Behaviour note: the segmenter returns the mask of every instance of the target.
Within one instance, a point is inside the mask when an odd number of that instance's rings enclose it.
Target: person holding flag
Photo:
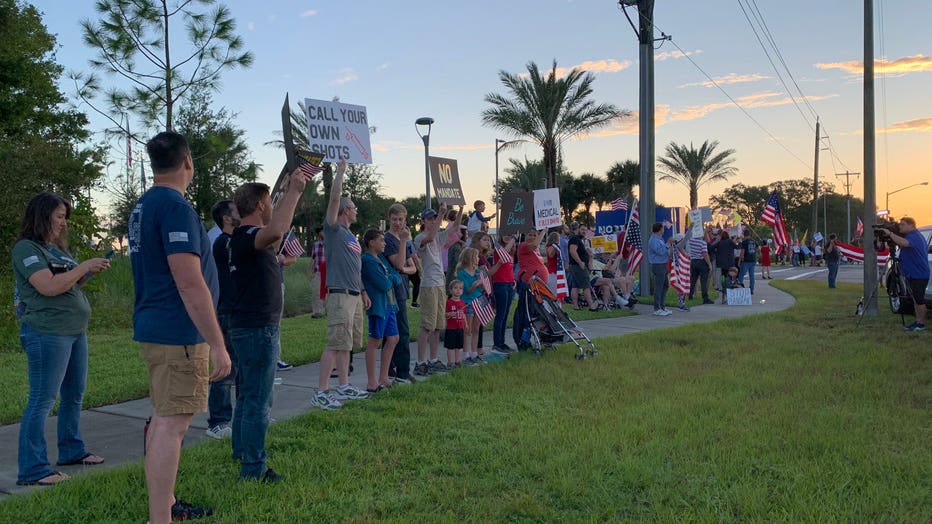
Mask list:
[[[501,354],[509,354],[516,350],[506,344],[505,337],[508,317],[514,295],[515,282],[514,269],[514,239],[512,235],[501,234],[493,255],[493,264],[488,270],[490,274],[496,311],[493,327],[493,344],[492,351]]]

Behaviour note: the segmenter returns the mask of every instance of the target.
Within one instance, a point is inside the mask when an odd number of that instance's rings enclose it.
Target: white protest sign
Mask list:
[[[361,164],[369,164],[373,163],[370,143],[368,119],[365,107],[337,102],[309,99],[305,99],[308,133],[308,141],[311,152],[317,152],[325,155],[324,162],[337,163],[340,158],[346,158],[348,163]]]
[[[703,213],[701,209],[697,209],[689,211],[688,216],[690,221],[692,234],[693,237],[702,237],[703,233]]]
[[[823,234],[822,236],[821,232],[817,232],[813,235],[813,239],[817,242],[823,240]]]
[[[727,304],[730,306],[749,306],[752,304],[751,299],[751,292],[749,288],[733,288],[731,289],[727,289]]]
[[[562,224],[559,194],[559,189],[554,188],[533,191],[534,197],[534,208],[535,226],[537,230],[542,230],[561,225]]]

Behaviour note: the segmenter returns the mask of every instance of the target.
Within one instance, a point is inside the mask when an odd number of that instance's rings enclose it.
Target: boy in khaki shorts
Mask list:
[[[447,248],[458,240],[463,206],[459,207],[454,219],[449,222],[444,230],[440,231],[440,216],[446,213],[446,203],[440,205],[439,213],[432,209],[425,209],[421,214],[424,230],[416,236],[414,242],[422,267],[420,302],[421,321],[418,336],[418,358],[415,367],[415,374],[425,376],[440,371],[444,371],[447,367],[439,360],[439,339],[440,331],[445,325],[446,287],[442,261],[442,248]],[[429,343],[429,361],[427,360]]]

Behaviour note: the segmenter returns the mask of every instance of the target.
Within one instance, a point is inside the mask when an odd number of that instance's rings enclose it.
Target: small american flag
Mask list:
[[[568,296],[568,288],[566,274],[562,261],[562,257],[558,256],[557,259],[556,286],[556,292],[558,299],[562,300]]]
[[[323,172],[323,168],[321,167],[305,161],[298,166],[299,171],[309,176],[309,177],[313,177]]]
[[[864,225],[862,221],[859,217],[855,217],[857,218],[856,229],[856,234],[855,238],[858,239],[862,238],[864,233]]]
[[[623,198],[617,198],[611,202],[611,211],[628,211],[628,206],[626,200]]]
[[[472,305],[474,313],[483,326],[491,322],[495,316],[495,310],[488,298],[484,295],[481,295],[474,300],[473,299]]]
[[[491,294],[492,288],[490,280],[487,273],[484,269],[479,269],[479,278],[481,285],[483,289],[486,294]]]
[[[298,257],[305,253],[305,250],[302,244],[292,229],[288,231],[282,244],[281,253],[290,257]]]
[[[512,257],[504,247],[505,246],[498,246],[495,248],[495,252],[503,263],[508,263],[513,261]]]
[[[362,250],[360,245],[356,237],[351,233],[347,233],[347,237],[346,244],[348,248],[356,254],[361,255]]]
[[[676,249],[677,255],[671,263],[672,274],[671,285],[679,293],[684,294],[688,294],[690,290],[690,260],[688,255],[683,249]]]
[[[632,207],[632,211],[626,231],[622,247],[628,249],[622,253],[627,253],[628,265],[626,276],[630,276],[635,274],[643,258],[640,224],[639,223],[639,211],[636,201]]]

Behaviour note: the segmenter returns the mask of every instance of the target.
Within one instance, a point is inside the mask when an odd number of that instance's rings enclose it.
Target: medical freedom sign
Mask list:
[[[308,141],[311,152],[324,154],[324,162],[336,163],[343,157],[349,163],[360,164],[372,164],[368,119],[365,107],[337,102],[309,99],[305,98],[308,133]]]

